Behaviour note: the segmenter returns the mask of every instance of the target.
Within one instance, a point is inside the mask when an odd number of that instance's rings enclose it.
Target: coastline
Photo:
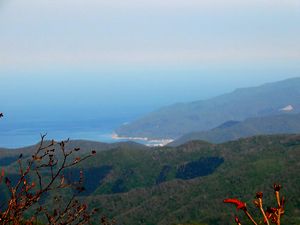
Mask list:
[[[153,139],[145,137],[133,137],[119,136],[118,134],[114,133],[111,136],[112,139],[117,140],[124,140],[139,141],[143,142],[146,145],[150,147],[162,147],[174,141],[174,139]]]

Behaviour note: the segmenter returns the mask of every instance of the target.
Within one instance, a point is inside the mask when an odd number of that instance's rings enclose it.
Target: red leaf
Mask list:
[[[226,203],[230,203],[236,205],[237,209],[242,209],[242,210],[246,209],[246,203],[243,202],[237,199],[226,199],[222,202]]]

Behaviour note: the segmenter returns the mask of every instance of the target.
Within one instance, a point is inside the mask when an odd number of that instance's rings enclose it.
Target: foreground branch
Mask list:
[[[263,220],[258,223],[254,219],[250,214],[247,208],[245,203],[237,199],[226,199],[225,198],[224,203],[230,203],[236,205],[237,209],[240,210],[244,211],[247,217],[252,223],[252,224],[256,225],[264,223],[265,224],[270,225],[270,222],[277,225],[281,225],[281,218],[284,214],[285,210],[284,209],[284,197],[280,198],[280,193],[281,185],[276,184],[275,183],[273,187],[275,194],[277,205],[275,208],[269,207],[265,210],[264,211],[263,202],[263,193],[261,192],[257,192],[256,196],[256,200],[252,201],[258,209],[259,209],[261,214],[262,214]],[[237,216],[236,215],[235,220],[236,224],[241,225],[243,225],[242,224]]]

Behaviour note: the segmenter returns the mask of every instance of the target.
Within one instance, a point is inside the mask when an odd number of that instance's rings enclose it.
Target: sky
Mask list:
[[[269,82],[300,76],[300,0],[292,0],[135,0],[0,0],[0,110],[11,116],[11,121],[34,120],[78,120],[104,118],[122,118],[123,121],[132,119],[169,104],[204,99],[228,92],[240,87],[254,86]]]
[[[269,61],[288,61],[299,60],[300,56],[299,36],[300,32],[300,4],[298,0],[246,0],[242,1],[234,0],[161,0],[62,0],[58,1],[48,0],[1,0],[0,11],[1,42],[0,65],[4,68],[34,69],[52,67],[79,67],[88,68],[103,65],[114,66],[118,65],[127,66],[145,65],[152,66],[166,65],[189,66],[212,63],[235,63]]]

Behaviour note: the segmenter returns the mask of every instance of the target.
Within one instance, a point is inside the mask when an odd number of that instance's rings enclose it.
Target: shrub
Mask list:
[[[255,206],[259,209],[260,213],[262,214],[263,220],[258,223],[252,216],[249,212],[247,207],[245,203],[237,199],[226,199],[225,198],[224,203],[229,203],[234,204],[237,208],[238,210],[242,210],[245,214],[248,219],[255,225],[261,224],[263,223],[269,225],[270,225],[270,222],[274,224],[279,225],[281,224],[281,218],[284,214],[285,213],[284,206],[284,197],[280,198],[280,193],[281,185],[275,184],[274,185],[274,191],[277,204],[277,207],[269,207],[265,210],[263,206],[263,193],[261,192],[257,192],[256,194],[256,198],[253,202]],[[243,225],[238,217],[239,216],[235,216],[235,220],[236,224],[241,225]]]

